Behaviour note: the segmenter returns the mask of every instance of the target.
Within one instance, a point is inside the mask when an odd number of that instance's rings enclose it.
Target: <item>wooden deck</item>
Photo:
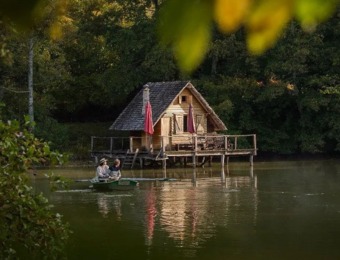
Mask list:
[[[156,164],[161,162],[164,168],[169,160],[170,165],[177,161],[177,158],[183,158],[178,161],[187,161],[188,157],[194,166],[196,166],[200,156],[205,161],[206,156],[210,161],[214,157],[220,157],[223,165],[226,157],[228,162],[229,157],[236,156],[249,156],[250,163],[253,164],[253,156],[257,155],[256,137],[255,133],[250,135],[193,135],[161,136],[161,145],[160,149],[152,149],[147,150],[141,147],[136,148],[136,144],[140,143],[137,137],[130,137],[126,138],[118,137],[91,137],[91,156],[97,161],[99,157],[118,158],[122,160],[124,166],[124,160],[132,156],[131,154],[135,153],[135,162],[138,162],[141,168],[150,163]],[[131,169],[136,165],[132,162]]]

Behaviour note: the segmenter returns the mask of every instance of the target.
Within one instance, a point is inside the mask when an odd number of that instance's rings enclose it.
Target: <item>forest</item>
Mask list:
[[[179,69],[171,47],[162,45],[157,34],[157,17],[162,1],[139,0],[133,1],[118,1],[97,0],[85,1],[69,0],[67,9],[59,21],[63,30],[56,28],[50,32],[54,20],[53,9],[46,11],[51,13],[45,21],[36,26],[27,34],[0,23],[1,51],[0,72],[0,112],[2,119],[22,119],[29,112],[28,97],[29,58],[33,53],[33,71],[35,135],[50,142],[52,148],[71,153],[77,158],[89,158],[90,135],[110,134],[107,129],[138,90],[148,82],[187,80],[192,82],[228,127],[227,134],[256,133],[259,154],[289,155],[304,154],[338,155],[340,150],[340,8],[336,9],[331,18],[317,26],[313,32],[306,32],[296,20],[291,20],[276,44],[261,55],[251,55],[247,49],[245,31],[242,27],[230,34],[223,34],[213,24],[212,37],[203,60],[192,73],[185,73]]]

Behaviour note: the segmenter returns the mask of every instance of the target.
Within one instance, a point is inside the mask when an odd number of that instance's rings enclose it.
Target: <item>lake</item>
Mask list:
[[[39,170],[37,176],[31,180],[36,191],[42,191],[55,207],[55,211],[63,215],[63,219],[69,223],[73,232],[66,250],[67,259],[251,259],[340,259],[340,160],[332,160],[314,161],[292,161],[254,162],[253,168],[246,162],[230,162],[229,166],[222,170],[219,164],[204,168],[184,168],[143,170],[122,170],[123,177],[148,178],[139,182],[139,187],[134,190],[125,191],[97,192],[89,188],[89,183],[84,181],[94,176],[95,168],[72,168],[54,169],[53,172],[73,179],[70,189],[50,193],[47,181],[40,177],[48,170]],[[159,181],[154,179],[168,177],[171,181]]]

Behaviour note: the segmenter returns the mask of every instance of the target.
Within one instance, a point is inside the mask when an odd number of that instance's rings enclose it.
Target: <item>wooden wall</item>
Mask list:
[[[191,142],[192,138],[192,133],[186,132],[183,128],[185,123],[186,117],[184,117],[188,115],[190,102],[193,105],[196,129],[197,134],[205,134],[211,132],[211,129],[208,129],[207,115],[206,112],[202,106],[198,101],[187,88],[182,91],[170,106],[164,112],[163,118],[164,120],[160,119],[154,127],[154,133],[152,137],[153,149],[157,150],[161,148],[162,142],[161,136],[169,136],[168,143],[169,141],[169,145],[176,144],[186,144]],[[149,150],[149,143],[147,135],[142,131],[141,136],[140,144]],[[161,124],[166,120],[167,123],[163,125]],[[168,125],[169,129],[165,129]]]
[[[192,138],[192,134],[188,132],[184,131],[183,127],[187,114],[188,116],[190,102],[192,104],[194,111],[195,122],[197,134],[203,134],[207,133],[207,123],[206,112],[201,105],[192,94],[189,89],[184,89],[178,96],[174,101],[166,110],[164,114],[163,118],[168,118],[170,122],[170,129],[161,129],[165,127],[161,125],[162,120],[159,120],[154,128],[155,132],[154,131],[153,145],[154,149],[159,149],[161,146],[161,140],[160,136],[167,132],[168,132],[171,137],[169,141],[171,143],[188,143]],[[177,126],[180,125],[180,127]]]

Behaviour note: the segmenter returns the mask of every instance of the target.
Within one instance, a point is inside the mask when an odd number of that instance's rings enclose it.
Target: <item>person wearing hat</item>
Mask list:
[[[105,158],[101,158],[103,159],[100,159],[99,164],[96,171],[97,178],[100,180],[98,181],[106,179],[109,177],[109,171],[110,173],[109,166],[107,164],[107,160]]]

